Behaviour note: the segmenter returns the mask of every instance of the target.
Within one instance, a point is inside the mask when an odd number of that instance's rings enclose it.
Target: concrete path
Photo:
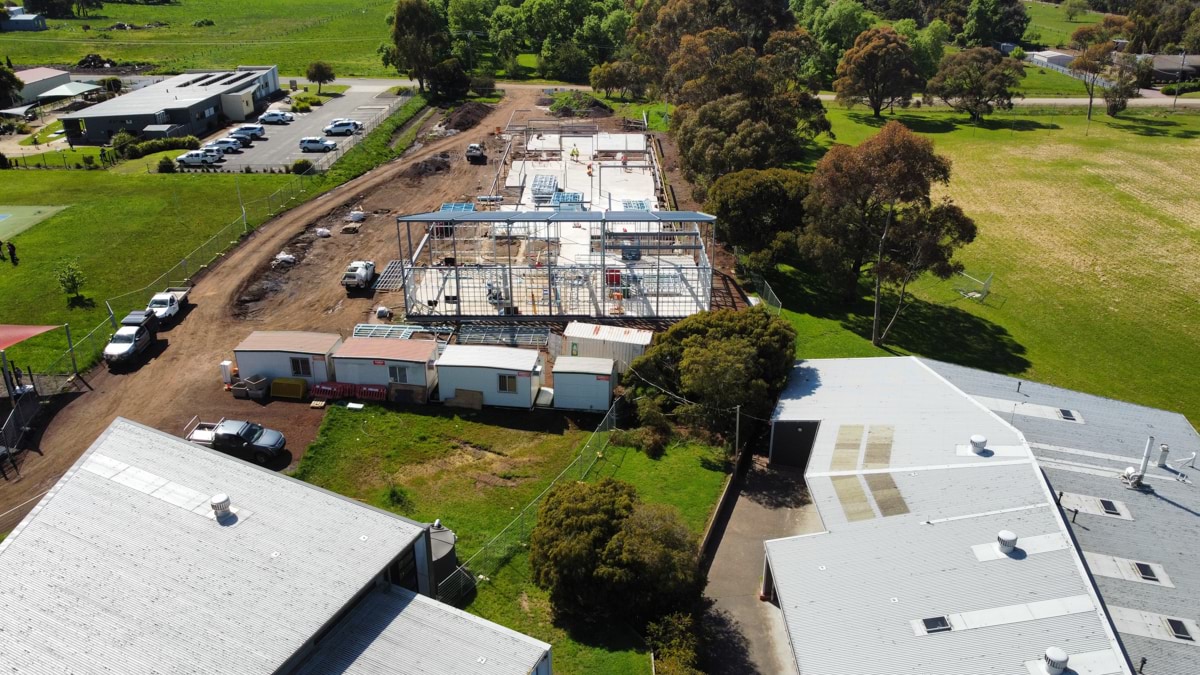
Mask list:
[[[718,524],[721,538],[708,574],[708,584],[705,594],[710,604],[705,619],[710,636],[709,671],[715,674],[795,673],[796,669],[779,607],[759,600],[764,558],[763,541],[770,539],[822,531],[823,527],[815,509],[809,501],[801,471],[767,469],[765,458],[755,456],[753,465],[744,478],[738,499],[727,521]]]

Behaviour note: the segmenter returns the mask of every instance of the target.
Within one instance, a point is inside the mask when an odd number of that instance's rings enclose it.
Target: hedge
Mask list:
[[[149,140],[127,145],[123,150],[124,159],[137,159],[146,155],[168,150],[192,150],[200,148],[200,140],[194,136],[184,136]]]
[[[1172,95],[1190,93],[1200,91],[1200,81],[1191,81],[1170,85],[1166,85],[1161,88],[1161,94],[1174,96]]]

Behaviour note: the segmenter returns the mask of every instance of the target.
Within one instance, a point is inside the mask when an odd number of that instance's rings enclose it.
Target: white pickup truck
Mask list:
[[[146,311],[155,313],[160,323],[165,323],[176,317],[182,308],[186,306],[190,287],[168,287],[167,289],[154,295],[147,306]]]
[[[357,290],[366,290],[370,288],[376,277],[376,267],[373,261],[356,260],[350,263],[342,277],[341,283],[346,289],[348,295],[353,293]]]

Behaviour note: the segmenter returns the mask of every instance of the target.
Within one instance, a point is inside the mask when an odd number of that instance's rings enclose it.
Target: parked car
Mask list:
[[[225,153],[223,149],[212,144],[206,144],[200,148],[199,151],[209,155],[214,158],[214,162],[218,162],[222,160]]]
[[[265,137],[266,133],[265,128],[260,124],[245,124],[237,128],[233,133],[238,133],[240,132],[248,134],[255,139],[259,139]]]
[[[349,118],[336,118],[331,120],[331,124],[341,124],[345,123],[349,124],[353,126],[355,130],[360,130],[364,127],[363,122]]]
[[[159,321],[153,312],[135,311],[123,318],[121,325],[105,347],[102,356],[110,370],[130,364],[155,341]]]
[[[341,283],[346,289],[348,295],[353,293],[356,290],[362,290],[369,289],[376,276],[376,267],[373,261],[356,260],[350,263],[343,275]]]
[[[222,138],[210,143],[209,145],[221,148],[226,153],[230,153],[239,152],[243,146],[239,140],[232,138]]]
[[[327,136],[344,135],[348,136],[353,134],[357,129],[356,122],[343,119],[332,123],[323,129],[323,133]]]
[[[160,323],[164,323],[173,317],[177,317],[181,309],[187,306],[188,302],[187,298],[191,287],[168,287],[163,291],[153,295],[145,311],[154,313]]]
[[[280,455],[286,449],[286,439],[282,433],[247,421],[223,419],[214,423],[199,422],[197,417],[185,428],[186,440],[263,465]]]
[[[305,137],[300,139],[299,144],[300,149],[306,152],[310,151],[323,152],[328,152],[337,148],[337,143],[326,139],[315,137]]]
[[[294,116],[291,112],[277,111],[268,111],[259,116],[258,120],[259,124],[286,124],[294,121]]]
[[[488,160],[486,152],[481,144],[473,143],[467,146],[465,156],[468,162],[472,164],[486,164]]]
[[[243,148],[249,147],[252,145],[254,138],[249,133],[238,130],[235,130],[229,134],[228,138],[237,140]]]
[[[184,166],[211,165],[217,162],[216,156],[201,150],[193,150],[185,153],[177,157],[176,161],[179,165]]]

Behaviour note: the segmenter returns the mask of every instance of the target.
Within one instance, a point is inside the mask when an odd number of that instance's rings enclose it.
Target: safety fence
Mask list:
[[[438,584],[438,599],[453,604],[463,604],[479,582],[486,581],[516,556],[527,550],[529,536],[536,523],[537,513],[543,499],[555,485],[565,480],[594,480],[610,475],[620,464],[621,457],[607,457],[611,432],[616,430],[617,402],[612,406],[571,462],[497,534]],[[618,453],[628,452],[628,448],[619,448]]]

